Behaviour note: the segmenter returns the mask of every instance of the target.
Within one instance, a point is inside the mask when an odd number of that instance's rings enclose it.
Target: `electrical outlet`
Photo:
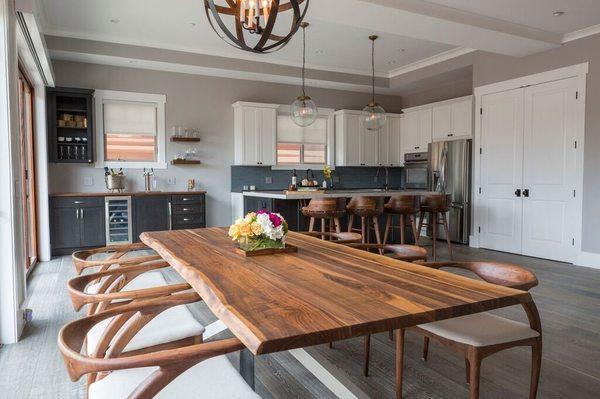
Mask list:
[[[89,176],[88,177],[84,177],[83,185],[88,187],[93,186],[93,177]]]
[[[176,185],[176,177],[169,177],[167,180],[167,184],[170,185]]]
[[[265,184],[272,184],[273,182],[273,180],[271,176],[267,176],[269,177],[265,177]]]

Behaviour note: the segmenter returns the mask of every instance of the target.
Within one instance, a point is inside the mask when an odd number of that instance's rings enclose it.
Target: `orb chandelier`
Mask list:
[[[219,36],[229,44],[243,50],[256,53],[266,53],[278,50],[287,44],[291,38],[297,31],[308,9],[309,0],[260,0],[204,0],[206,14],[212,28]],[[285,29],[286,34],[282,36],[273,33],[276,24],[280,26],[290,26]],[[226,16],[225,20],[222,16]]]
[[[305,88],[305,70],[306,48],[306,39],[305,30],[309,23],[305,22],[301,23],[303,38],[303,43],[302,74],[302,95],[298,97],[291,105],[291,118],[295,124],[302,127],[306,127],[312,125],[316,120],[318,112],[315,102],[310,97],[306,95]]]
[[[375,74],[374,55],[375,41],[379,37],[376,35],[372,35],[368,37],[372,43],[372,96],[371,100],[363,110],[361,115],[361,119],[364,127],[368,130],[373,131],[380,130],[385,124],[387,116],[384,109],[380,105],[375,102]]]

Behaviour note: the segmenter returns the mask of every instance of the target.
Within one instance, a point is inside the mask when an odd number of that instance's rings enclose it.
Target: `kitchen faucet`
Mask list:
[[[378,182],[380,171],[380,170],[382,167],[385,171],[385,180],[384,187],[385,191],[388,191],[389,189],[389,170],[387,166],[382,166],[380,165],[377,169],[376,176],[377,182]]]

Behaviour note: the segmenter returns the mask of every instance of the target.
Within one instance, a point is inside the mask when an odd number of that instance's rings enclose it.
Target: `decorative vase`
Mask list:
[[[250,239],[252,238],[241,238],[238,243],[241,250],[248,252],[255,251],[265,249],[272,249],[270,248],[278,249],[285,248],[285,244],[284,240],[273,240],[266,238]]]

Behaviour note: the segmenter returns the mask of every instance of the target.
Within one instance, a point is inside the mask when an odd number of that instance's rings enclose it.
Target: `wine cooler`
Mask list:
[[[105,197],[106,227],[106,244],[111,245],[131,243],[132,239],[131,203],[131,196],[110,196]]]

